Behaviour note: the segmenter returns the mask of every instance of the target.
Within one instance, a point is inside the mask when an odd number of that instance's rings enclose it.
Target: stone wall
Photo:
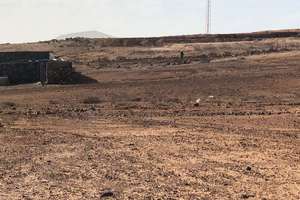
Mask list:
[[[251,41],[266,39],[279,38],[296,37],[300,37],[300,32],[298,31],[293,32],[287,31],[286,32],[282,31],[283,32],[260,32],[254,33],[232,34],[213,34],[209,35],[205,34],[190,35],[176,36],[158,37],[138,38],[107,38],[95,39],[81,38],[77,38],[65,39],[68,41],[73,41],[76,45],[81,46],[86,46],[91,45],[91,47],[97,46],[106,47],[120,47],[151,46],[162,46],[167,44],[190,43],[204,43],[227,42]]]
[[[68,83],[74,71],[72,66],[72,62],[60,61],[49,61],[47,65],[47,69],[48,83],[51,84],[61,84]]]

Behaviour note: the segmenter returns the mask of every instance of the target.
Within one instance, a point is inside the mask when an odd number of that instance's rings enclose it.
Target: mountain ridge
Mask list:
[[[83,38],[111,38],[113,37],[109,35],[98,31],[84,31],[82,32],[78,32],[66,34],[59,35],[59,36],[55,38],[59,40],[70,38],[80,38],[78,37]]]

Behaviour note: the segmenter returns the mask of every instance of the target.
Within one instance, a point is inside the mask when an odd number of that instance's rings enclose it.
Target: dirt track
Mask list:
[[[165,66],[142,69],[88,70],[87,74],[100,82],[96,84],[41,87],[37,85],[23,85],[0,88],[0,199],[99,199],[104,194],[116,199],[299,199],[300,193],[300,52],[291,52],[248,57],[241,59],[200,64]],[[112,192],[103,193],[106,189]],[[197,99],[201,100],[196,104]]]

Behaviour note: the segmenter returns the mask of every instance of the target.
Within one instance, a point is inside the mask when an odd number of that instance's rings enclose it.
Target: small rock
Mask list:
[[[108,190],[103,191],[101,194],[100,198],[114,197],[112,196],[114,196],[114,192],[110,189],[106,189]]]
[[[242,199],[246,199],[253,198],[256,196],[253,194],[242,194],[241,197]]]
[[[199,99],[197,99],[194,105],[195,107],[199,107],[201,102],[201,101],[200,97]]]
[[[96,109],[93,105],[90,109],[90,110],[95,111],[96,111]]]
[[[251,171],[253,169],[249,166],[247,166],[246,170],[249,171]]]
[[[142,98],[136,97],[138,98],[133,98],[132,101],[138,102],[142,101]]]

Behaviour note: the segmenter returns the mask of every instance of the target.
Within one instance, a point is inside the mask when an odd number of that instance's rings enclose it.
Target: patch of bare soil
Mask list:
[[[54,85],[43,88],[38,85],[23,85],[0,88],[0,199],[172,199],[300,199],[300,62],[299,51],[264,55],[257,55],[243,59],[220,60],[209,63],[168,66],[161,66],[129,69],[91,70],[87,67],[83,68],[87,74],[99,82],[92,84],[58,86]]]

